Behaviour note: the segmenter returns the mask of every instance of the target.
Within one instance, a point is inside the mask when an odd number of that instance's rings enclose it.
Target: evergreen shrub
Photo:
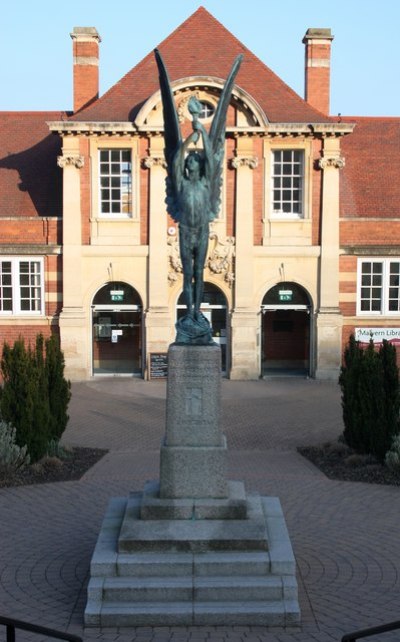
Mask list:
[[[30,463],[30,458],[28,454],[26,445],[20,448],[16,443],[16,429],[5,421],[0,421],[0,476],[12,474],[17,470],[24,467]]]
[[[48,442],[52,439],[59,440],[68,422],[67,408],[70,398],[70,383],[64,379],[64,359],[57,340],[54,336],[45,341],[40,333],[36,338],[34,349],[30,345],[26,347],[23,338],[17,339],[12,347],[5,341],[0,366],[3,378],[3,385],[0,391],[0,417],[14,426],[16,430],[16,443],[21,447],[26,445],[32,462],[37,461],[46,453]]]
[[[398,434],[393,437],[392,444],[390,450],[386,453],[385,460],[385,464],[392,472],[400,475],[400,434]]]
[[[372,340],[366,348],[362,348],[352,334],[344,353],[344,359],[339,379],[342,392],[342,404],[344,427],[343,437],[348,446],[360,453],[371,454],[383,463],[386,453],[390,448],[393,436],[398,433],[400,428],[399,421],[400,398],[399,389],[399,372],[396,362],[396,350],[394,346],[385,340],[377,352]]]

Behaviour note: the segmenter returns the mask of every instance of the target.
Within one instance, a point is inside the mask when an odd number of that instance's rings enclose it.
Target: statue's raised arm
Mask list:
[[[203,293],[203,272],[208,247],[209,223],[217,216],[220,205],[225,138],[226,118],[234,82],[242,60],[242,55],[237,57],[223,89],[209,133],[200,121],[201,104],[194,95],[189,99],[188,109],[192,117],[192,133],[183,141],[181,135],[178,118],[170,82],[167,71],[159,51],[155,49],[155,56],[158,68],[164,120],[165,157],[167,166],[166,189],[166,199],[167,211],[175,221],[179,223],[179,244],[184,276],[183,290],[188,314],[177,325],[177,342],[200,344],[212,342],[212,333],[208,322],[200,311]],[[195,147],[201,138],[202,150]]]

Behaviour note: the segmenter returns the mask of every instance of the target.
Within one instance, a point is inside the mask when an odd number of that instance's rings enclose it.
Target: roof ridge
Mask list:
[[[387,116],[365,115],[355,116],[343,115],[343,114],[339,117],[343,120],[374,120],[385,121],[383,120],[390,121],[400,121],[400,116]]]
[[[202,43],[208,44],[207,52],[214,41],[216,53],[220,50],[224,52],[220,62],[211,65],[209,73],[205,74],[217,77],[216,71],[221,70],[218,78],[223,78],[225,73],[229,73],[229,53],[232,49],[232,59],[236,53],[244,53],[244,63],[236,83],[246,91],[252,93],[249,83],[253,77],[256,101],[258,94],[263,99],[257,100],[269,120],[277,122],[286,118],[280,116],[278,112],[289,113],[286,103],[293,104],[293,117],[294,121],[323,122],[331,123],[333,118],[315,109],[236,36],[206,9],[201,6],[163,39],[157,46],[167,63],[171,73],[171,80],[183,79],[191,75],[187,73],[193,57],[193,75],[198,76],[201,66],[201,61],[211,56],[202,51]],[[93,103],[71,116],[70,120],[82,120],[101,117],[114,105],[124,105],[121,109],[122,119],[129,120],[134,117],[134,111],[158,89],[157,74],[155,63],[153,72],[149,73],[153,60],[153,47],[143,58]],[[127,88],[132,96],[132,107],[129,107]],[[284,103],[279,103],[279,94],[285,98]],[[174,53],[175,42],[179,49]],[[181,70],[183,75],[177,75],[177,70]]]

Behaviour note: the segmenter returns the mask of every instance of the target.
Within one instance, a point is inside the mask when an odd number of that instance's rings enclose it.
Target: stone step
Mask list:
[[[248,602],[246,604],[228,601],[216,604],[212,602],[195,603],[187,602],[162,602],[129,604],[122,602],[111,602],[102,604],[101,613],[95,616],[92,624],[104,627],[153,626],[183,626],[222,625],[227,626],[244,625],[256,625],[269,627],[276,626],[298,626],[300,621],[299,611],[297,603],[279,601],[266,603],[258,601]],[[87,625],[90,617],[90,602],[88,602],[87,617]]]
[[[200,602],[222,602],[229,601],[233,602],[272,601],[284,599],[297,599],[297,584],[293,578],[282,578],[275,576],[242,576],[220,577],[132,577],[116,577],[107,578],[96,582],[93,578],[88,587],[88,598],[99,598],[99,591],[103,602],[175,602],[195,599]]]
[[[103,588],[103,602],[144,602],[148,603],[157,602],[176,602],[191,601],[193,592],[193,584],[191,578],[178,577],[172,578],[159,577],[139,578],[130,577],[128,578],[108,578],[104,581]],[[88,586],[88,595],[90,598],[89,587]]]
[[[275,576],[233,576],[231,577],[198,577],[194,579],[194,600],[200,602],[222,602],[231,601],[246,602],[261,601],[265,602],[286,599],[297,599],[297,583],[294,578],[282,578]]]
[[[121,554],[116,557],[115,570],[111,573],[107,573],[107,567],[101,568],[101,560],[97,561],[96,572],[92,568],[92,576],[107,576],[116,575],[120,577],[135,576],[140,577],[164,576],[168,577],[181,576],[210,576],[255,575],[268,575],[270,571],[270,555],[266,552],[240,552],[234,553],[224,552],[211,554],[203,553],[199,554],[183,553],[143,553]]]
[[[194,625],[198,626],[209,625],[215,625],[234,626],[238,625],[247,626],[261,626],[272,627],[276,626],[289,627],[299,626],[300,622],[300,613],[297,601],[286,601],[264,602],[255,601],[243,603],[232,602],[231,601],[222,603],[208,602],[196,603],[194,607]]]
[[[263,576],[270,574],[270,556],[268,552],[239,552],[234,553],[228,552],[219,552],[195,554],[193,562],[195,576],[228,576],[228,577],[240,575]]]
[[[236,576],[234,577],[203,577],[194,579],[194,600],[198,602],[212,602],[216,603],[229,601],[232,602],[272,601],[281,600],[283,596],[283,587],[281,578],[269,576],[270,577],[262,577]]]
[[[169,602],[131,604],[114,602],[102,604],[101,610],[98,616],[95,612],[91,617],[91,606],[89,601],[86,611],[85,621],[93,626],[110,627],[165,626],[188,626],[193,624],[193,611],[191,601],[173,603]]]
[[[116,567],[116,575],[122,577],[163,577],[192,576],[193,570],[193,555],[190,553],[172,553],[143,553],[121,554],[117,556]]]

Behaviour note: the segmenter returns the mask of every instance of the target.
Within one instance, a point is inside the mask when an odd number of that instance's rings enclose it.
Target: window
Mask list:
[[[400,259],[381,259],[379,260],[360,260],[358,272],[358,314],[400,314]]]
[[[303,215],[303,194],[304,172],[304,150],[274,150],[272,153],[272,183],[271,187],[272,199],[272,214],[292,215],[299,217]]]
[[[30,259],[9,258],[0,260],[0,314],[14,315],[23,314],[42,314],[44,309],[43,302],[43,264],[42,259]]]
[[[102,149],[100,152],[100,211],[102,216],[132,216],[132,174],[131,151],[126,149]]]
[[[200,101],[201,106],[201,110],[199,114],[199,119],[204,120],[211,118],[214,114],[215,110],[214,106],[209,103],[205,101]]]

